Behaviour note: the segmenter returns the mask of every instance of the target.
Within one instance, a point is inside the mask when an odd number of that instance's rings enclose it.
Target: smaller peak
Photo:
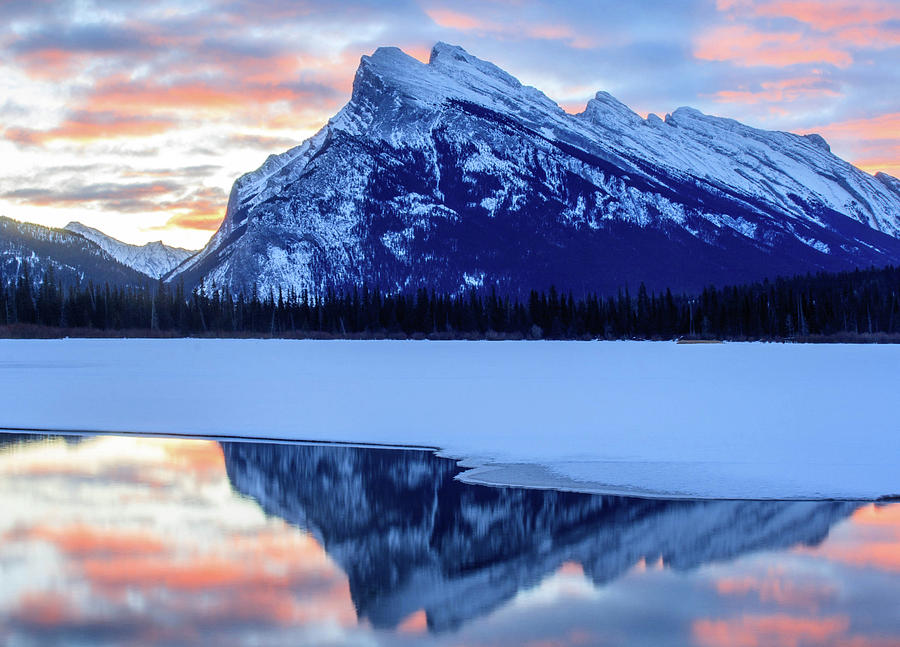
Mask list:
[[[593,100],[603,103],[607,103],[613,105],[625,105],[607,91],[597,91]]]
[[[596,123],[609,121],[612,116],[618,119],[623,119],[629,122],[636,123],[643,121],[640,117],[626,105],[609,93],[604,91],[598,91],[593,98],[587,104],[585,110],[582,114],[590,120]]]
[[[695,108],[688,106],[681,106],[676,109],[671,115],[673,117],[685,116],[692,117],[703,117],[707,116],[701,111]]]
[[[521,83],[514,77],[494,64],[471,55],[462,47],[438,41],[432,49],[428,66],[452,78],[470,83],[482,83],[474,79],[484,80],[488,78],[493,86],[498,81],[507,86],[518,89],[522,87]]]
[[[472,57],[466,50],[459,46],[439,41],[433,47],[430,54],[429,64],[433,64],[437,58],[444,57],[450,57],[462,62],[468,62]]]
[[[374,60],[389,60],[411,58],[410,56],[397,47],[393,46],[383,46],[377,48],[370,56],[362,58],[368,58]]]
[[[708,115],[697,109],[689,106],[680,106],[671,113],[666,115],[664,120],[667,125],[677,125],[680,123],[686,123],[691,121],[700,122],[708,122],[722,119]]]
[[[832,152],[831,151],[830,147],[825,138],[820,135],[816,133],[809,133],[802,136],[818,147],[828,152]]]
[[[364,69],[369,68],[374,70],[378,70],[377,74],[402,75],[411,73],[411,68],[420,68],[424,65],[419,61],[401,50],[400,48],[391,46],[392,47],[379,47],[370,55],[365,55],[361,57],[360,67],[358,73]]]
[[[889,190],[900,197],[900,179],[882,171],[879,171],[874,174],[874,178],[880,182]]]
[[[95,235],[101,235],[105,236],[105,234],[94,228],[92,228],[77,221],[72,221],[63,227],[63,230],[73,233],[86,236]]]

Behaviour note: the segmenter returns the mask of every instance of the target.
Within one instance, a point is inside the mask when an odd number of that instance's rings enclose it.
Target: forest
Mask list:
[[[800,276],[719,288],[711,286],[696,294],[652,293],[641,284],[634,292],[624,287],[616,296],[581,295],[577,297],[552,288],[546,292],[532,291],[526,299],[502,296],[491,290],[471,290],[454,294],[440,294],[422,289],[412,293],[388,293],[365,287],[344,291],[326,290],[319,294],[303,293],[236,294],[213,287],[185,291],[184,287],[160,282],[152,287],[123,287],[104,285],[65,286],[49,272],[36,281],[24,265],[18,276],[0,276],[0,337],[104,336],[147,337],[203,336],[210,337],[507,339],[640,339],[900,342],[900,268],[892,267]]]

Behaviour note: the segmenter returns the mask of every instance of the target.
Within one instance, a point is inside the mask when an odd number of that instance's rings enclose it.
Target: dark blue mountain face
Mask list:
[[[202,282],[239,291],[318,290],[366,284],[393,291],[424,287],[450,293],[473,286],[521,295],[534,288],[608,293],[643,282],[652,289],[696,290],[706,285],[742,282],[775,275],[900,263],[900,201],[893,178],[869,176],[834,156],[815,138],[761,131],[683,108],[665,119],[642,119],[607,95],[598,94],[582,115],[568,115],[533,88],[526,88],[500,70],[453,47],[438,44],[427,66],[395,50],[381,50],[363,60],[355,80],[353,100],[317,135],[236,182],[224,224],[205,249],[170,276],[192,286]]]
[[[670,501],[527,489],[472,486],[455,479],[456,463],[425,451],[253,443],[222,443],[228,477],[236,491],[256,500],[266,512],[310,531],[347,575],[357,613],[378,628],[395,627],[410,614],[424,607],[431,631],[446,630],[488,612],[571,561],[581,564],[587,577],[599,585],[625,575],[640,559],[652,564],[659,559],[679,571],[757,551],[820,543],[834,524],[850,515],[858,505],[852,502],[744,501]]]

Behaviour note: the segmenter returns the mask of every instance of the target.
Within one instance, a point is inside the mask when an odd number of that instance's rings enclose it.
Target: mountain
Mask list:
[[[601,586],[625,574],[642,559],[651,564],[661,559],[671,569],[684,570],[762,550],[784,549],[799,544],[820,544],[834,524],[850,515],[858,505],[850,502],[730,501],[670,501],[535,490],[467,485],[455,479],[456,463],[425,451],[253,443],[222,443],[228,477],[235,491],[256,500],[265,511],[311,532],[348,576],[351,594],[360,619],[368,619],[375,628],[393,628],[415,611],[425,608],[430,631],[448,630],[501,606],[520,590],[536,584],[568,562],[578,562],[591,582]]]
[[[833,155],[823,137],[760,130],[684,107],[661,119],[654,114],[643,119],[605,92],[599,92],[579,115],[569,114],[535,88],[525,86],[504,71],[456,47],[438,43],[426,65],[394,48],[381,48],[360,60],[350,102],[313,137],[238,179],[231,192],[224,222],[205,248],[166,278],[183,279],[189,288],[200,282],[238,290],[299,290],[367,284],[393,290],[427,287],[445,292],[478,285],[517,293],[556,285],[566,290],[611,292],[624,285],[693,290],[711,283],[740,283],[769,276],[900,263],[900,192],[897,179],[881,174],[873,177]]]
[[[52,270],[55,279],[66,285],[81,285],[85,283],[140,286],[149,284],[149,277],[121,263],[94,242],[74,232],[21,222],[0,216],[0,287],[14,282],[25,266],[35,283],[39,283],[45,271]]]
[[[93,242],[120,263],[153,278],[157,279],[170,272],[196,252],[180,248],[167,246],[160,241],[151,242],[141,246],[127,244],[109,236],[100,231],[76,222],[72,222],[65,226],[65,230],[78,234]]]

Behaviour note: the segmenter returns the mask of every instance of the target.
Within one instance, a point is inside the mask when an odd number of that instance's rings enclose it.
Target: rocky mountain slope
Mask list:
[[[65,230],[78,234],[95,243],[102,249],[120,263],[151,277],[157,279],[170,272],[197,252],[180,248],[168,246],[159,241],[148,243],[142,246],[127,244],[109,236],[100,231],[77,222],[72,222],[65,226]]]
[[[15,281],[25,267],[34,282],[38,284],[47,270],[51,270],[55,280],[67,285],[81,285],[85,283],[140,286],[150,284],[150,277],[121,263],[94,242],[74,232],[21,222],[0,216],[0,286],[7,285]]]
[[[524,86],[507,73],[455,46],[438,43],[426,65],[392,47],[361,58],[349,103],[315,136],[240,178],[232,189],[224,222],[205,248],[166,277],[184,280],[188,288],[202,281],[237,290],[299,290],[367,284],[395,291],[425,286],[448,292],[478,285],[515,293],[555,285],[571,291],[611,291],[643,281],[653,288],[695,289],[710,283],[739,282],[782,274],[900,263],[900,192],[897,179],[883,174],[871,176],[833,155],[822,137],[760,130],[688,108],[645,120],[607,94],[600,91],[581,114],[569,114],[535,88]]]

